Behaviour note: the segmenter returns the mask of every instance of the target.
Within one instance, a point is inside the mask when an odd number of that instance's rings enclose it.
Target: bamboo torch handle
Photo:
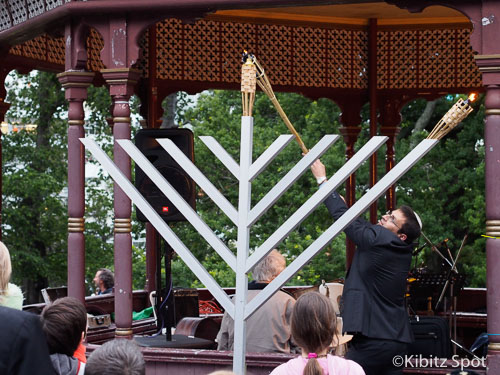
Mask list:
[[[276,98],[277,97],[272,97],[271,101],[277,110],[284,122],[287,127],[294,136],[301,149],[304,154],[308,154],[308,150],[305,145],[300,136],[291,123]]]
[[[307,155],[308,150],[298,133],[286,115],[278,101],[272,89],[272,87],[266,74],[264,70],[260,64],[253,55],[253,61],[257,69],[257,83],[262,90],[269,98],[275,107],[288,129],[293,134],[303,153]]]
[[[304,154],[308,154],[308,150],[297,131],[296,131],[294,127],[288,118],[286,114],[279,103],[270,85],[266,87],[260,80],[257,80],[257,83],[261,89],[265,92],[275,107],[279,114],[282,119],[289,130],[294,136],[301,149]]]

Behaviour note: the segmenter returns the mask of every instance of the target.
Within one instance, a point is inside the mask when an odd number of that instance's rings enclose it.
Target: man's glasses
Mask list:
[[[389,217],[392,223],[400,230],[401,230],[401,227],[400,226],[396,224],[396,219],[394,215],[392,214],[392,210],[388,210],[390,211],[387,211],[385,215]]]

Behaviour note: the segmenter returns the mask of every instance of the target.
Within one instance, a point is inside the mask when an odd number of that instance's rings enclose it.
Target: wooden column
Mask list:
[[[395,152],[395,144],[397,136],[399,133],[400,129],[397,125],[396,127],[381,127],[380,134],[388,137],[388,141],[386,143],[386,173],[392,169],[396,163]],[[395,185],[393,185],[386,191],[386,210],[392,210],[396,209],[396,198]]]
[[[485,174],[486,189],[485,193],[486,207],[486,236],[500,237],[500,185],[497,180],[500,175],[500,136],[500,54],[498,55],[476,56],[476,61],[483,76],[483,84],[486,90],[485,110],[485,125],[484,136],[486,169]],[[500,238],[487,238],[486,243],[487,269],[487,331],[489,335],[488,358],[488,374],[500,374],[500,306],[498,302],[500,298],[500,291],[497,287],[500,283]]]
[[[357,140],[359,134],[362,129],[358,126],[354,127],[343,127],[339,129],[344,138],[346,145],[346,160],[349,160],[355,153],[354,145]],[[351,174],[346,182],[346,192],[345,197],[348,207],[352,206],[356,200],[355,189],[356,185],[355,178],[355,173]],[[353,259],[355,250],[355,245],[350,239],[346,239],[346,269],[349,269]]]
[[[159,119],[161,115],[161,104],[162,98],[158,98],[157,73],[157,42],[156,23],[149,28],[148,38],[149,36],[148,51],[148,61],[149,77],[147,95],[148,95],[147,104],[147,128],[159,128]],[[157,289],[157,279],[156,275],[157,265],[157,252],[162,251],[158,246],[158,239],[159,235],[155,228],[148,222],[146,226],[146,290],[150,292]],[[161,291],[161,284],[158,286]]]
[[[341,123],[344,125],[339,130],[342,135],[346,144],[346,160],[349,160],[355,153],[355,147],[354,147],[361,129],[359,125],[361,122],[361,117],[360,115],[361,109],[368,98],[362,94],[356,94],[354,95],[346,95],[341,98],[336,98],[336,101],[342,111],[340,117]],[[356,185],[355,180],[355,172],[346,181],[346,202],[349,207],[353,205],[356,200],[355,189]],[[350,268],[355,251],[355,245],[351,240],[347,239],[346,242],[346,271]]]
[[[401,116],[400,111],[403,101],[399,98],[385,98],[379,107],[380,111],[379,119],[380,121],[380,134],[389,137],[388,141],[386,143],[386,173],[392,169],[396,163],[395,152],[394,146],[396,141],[396,138],[400,130],[399,126],[401,122]],[[395,184],[386,191],[386,210],[394,210],[396,207],[396,203]]]
[[[85,301],[85,249],[84,226],[85,198],[85,167],[84,148],[79,139],[84,137],[84,112],[83,103],[87,96],[87,88],[93,81],[94,73],[82,71],[67,71],[58,75],[59,80],[65,90],[65,96],[69,103],[68,118],[68,256],[68,295],[76,298],[83,302]]]
[[[116,329],[115,333],[117,337],[132,337],[132,250],[131,227],[131,201],[123,191],[115,183],[114,188],[114,247],[115,269],[115,317]],[[131,160],[124,150],[115,142],[120,139],[130,139],[130,113],[129,100],[133,93],[136,84],[140,76],[140,71],[130,68],[119,68],[115,69],[104,69],[100,71],[109,87],[110,94],[112,98],[112,105],[114,148],[114,162],[127,178],[131,179]]]
[[[377,135],[377,19],[369,19],[369,26],[368,49],[369,50],[368,59],[368,82],[370,106],[370,137],[373,137]],[[370,159],[370,171],[369,184],[370,188],[376,184],[377,180],[377,154],[375,151]],[[377,200],[370,207],[370,223],[375,224],[377,220]]]

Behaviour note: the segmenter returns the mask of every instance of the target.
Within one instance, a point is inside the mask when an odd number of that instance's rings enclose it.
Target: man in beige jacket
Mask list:
[[[266,302],[247,320],[246,331],[246,350],[249,352],[276,352],[289,353],[295,347],[292,343],[290,322],[295,299],[290,295],[281,290],[276,293]],[[247,302],[254,298],[268,284],[285,269],[286,265],[285,259],[277,250],[273,250],[270,254],[258,263],[255,267],[252,273],[254,280],[249,284],[248,289]],[[234,320],[225,312],[222,322],[221,328],[217,336],[218,350],[233,350],[234,340]]]

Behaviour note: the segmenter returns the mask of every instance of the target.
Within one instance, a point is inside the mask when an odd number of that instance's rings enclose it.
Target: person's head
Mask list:
[[[8,285],[11,275],[12,270],[11,265],[11,261],[10,254],[6,246],[0,240],[0,296],[6,294],[8,289]]]
[[[86,331],[87,325],[87,312],[85,306],[78,299],[71,297],[65,297],[56,300],[44,308],[41,314],[42,327],[46,337],[50,354],[58,353],[72,356],[82,339]]]
[[[291,328],[292,336],[297,345],[302,348],[302,354],[308,357],[308,362],[304,370],[304,374],[323,374],[319,363],[313,356],[326,351],[331,344],[336,330],[336,315],[332,304],[329,298],[317,292],[309,292],[300,296],[297,300],[294,306],[291,321]]]
[[[125,339],[117,339],[107,342],[92,352],[87,361],[85,369],[85,375],[145,375],[145,362],[142,354],[138,346],[132,341]]]
[[[274,248],[270,253],[255,266],[252,272],[253,279],[259,282],[264,283],[268,283],[272,281],[277,276],[286,268],[286,261],[284,257]]]
[[[108,269],[104,268],[102,268],[97,271],[95,276],[93,280],[96,286],[100,291],[104,291],[114,286],[114,275],[112,271]]]
[[[380,225],[394,233],[403,241],[409,244],[413,243],[420,235],[421,231],[421,226],[414,211],[409,206],[402,205],[397,210],[389,211],[379,220],[378,225]]]

